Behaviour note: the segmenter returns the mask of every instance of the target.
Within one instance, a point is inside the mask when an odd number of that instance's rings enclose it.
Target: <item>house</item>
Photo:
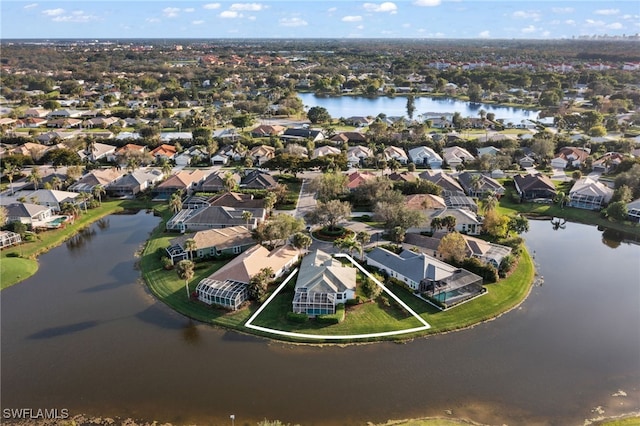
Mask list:
[[[238,208],[222,206],[211,206],[197,209],[184,209],[177,212],[166,224],[166,229],[170,231],[177,231],[181,232],[220,228],[224,228],[243,225],[253,229],[257,227],[258,223],[264,220],[266,216],[266,212],[264,208]],[[243,215],[245,211],[251,213],[251,217],[247,220]]]
[[[356,284],[356,269],[345,265],[322,250],[317,250],[304,257],[301,262],[295,287],[295,292],[292,304],[292,310],[296,313],[302,313],[312,317],[319,315],[332,314],[336,313],[336,306],[349,300],[355,298]]]
[[[373,122],[374,121],[372,118],[361,116],[353,116],[345,119],[345,123],[348,125],[359,127],[363,127],[367,126]]]
[[[405,201],[404,205],[408,208],[412,210],[424,211],[425,210],[439,210],[447,208],[445,202],[443,198],[439,196],[430,194],[413,194],[405,196]]]
[[[313,150],[312,156],[311,158],[313,159],[329,155],[337,155],[341,154],[341,150],[338,148],[331,146],[328,145],[324,146],[318,147]]]
[[[218,152],[218,153],[212,156],[211,159],[211,165],[227,165],[229,162],[231,157],[222,153]]]
[[[347,162],[350,167],[364,166],[364,160],[373,157],[373,153],[370,148],[363,146],[357,145],[359,146],[350,147],[347,151]]]
[[[399,172],[394,172],[388,175],[388,179],[394,182],[413,182],[417,180],[416,176],[411,172],[405,171],[406,172],[397,173]]]
[[[69,191],[91,193],[96,186],[101,186],[105,187],[123,176],[123,172],[115,168],[110,168],[106,169],[96,169],[86,174],[68,188]]]
[[[376,248],[366,255],[366,264],[378,268],[389,276],[404,283],[413,290],[437,301],[446,307],[450,307],[482,294],[486,291],[482,286],[482,277],[465,270],[455,267],[423,253],[417,253],[404,249],[399,255],[380,247]]]
[[[16,154],[28,156],[35,160],[39,160],[47,151],[47,147],[38,143],[27,142],[21,145],[17,146],[9,151],[10,154]]]
[[[281,276],[292,267],[299,257],[299,251],[290,245],[281,246],[271,251],[261,245],[257,244],[240,254],[207,278],[220,281],[229,280],[248,284],[253,276],[257,275],[263,268],[271,268],[273,272],[272,278],[275,279]]]
[[[39,134],[36,138],[39,142],[45,145],[51,145],[57,143],[60,141],[76,138],[82,134],[77,130],[75,131],[51,131],[44,133]]]
[[[228,172],[224,173],[221,171],[217,171],[208,175],[200,185],[199,190],[203,192],[213,193],[225,190],[227,190],[226,182],[228,174],[233,180],[235,186],[239,186],[241,178],[238,174]]]
[[[345,132],[341,132],[335,135],[330,139],[333,143],[337,144],[348,143],[355,144],[359,144],[366,143],[366,135],[363,133],[355,131],[347,131]]]
[[[481,147],[477,149],[478,158],[484,155],[493,156],[499,155],[501,151],[500,149],[493,146],[489,146],[485,147]]]
[[[147,151],[145,146],[129,143],[125,145],[115,149],[114,153],[108,155],[107,158],[108,161],[116,162],[120,164],[126,164],[128,157],[137,155],[141,156]]]
[[[7,223],[18,222],[35,227],[39,224],[41,225],[52,219],[52,211],[49,207],[31,203],[24,203],[16,202],[18,203],[13,203],[6,206],[6,219]]]
[[[50,111],[46,109],[37,107],[38,108],[31,108],[27,109],[24,113],[24,117],[31,117],[42,118],[46,117],[49,113]]]
[[[229,280],[222,281],[205,278],[198,283],[195,290],[198,300],[209,305],[216,305],[236,311],[249,297],[248,288],[248,284]]]
[[[441,171],[428,170],[419,174],[419,178],[429,181],[437,185],[443,189],[443,195],[450,195],[454,194],[459,195],[464,195],[464,190],[457,180],[450,175]]]
[[[189,194],[198,188],[207,176],[205,172],[201,170],[190,170],[192,171],[182,170],[166,179],[166,180],[155,187],[153,192],[158,196],[167,198],[172,194],[181,191],[185,194]]]
[[[615,169],[622,161],[625,158],[624,155],[616,152],[608,152],[593,162],[592,167],[592,171],[600,173],[609,173]]]
[[[389,146],[383,150],[383,154],[386,160],[388,161],[392,159],[396,160],[402,164],[406,164],[408,162],[408,158],[403,148],[398,147],[394,146]]]
[[[203,230],[190,235],[182,235],[169,241],[170,246],[166,249],[170,258],[174,264],[184,259],[193,258],[217,257],[225,255],[237,255],[256,244],[249,230],[244,226],[236,226],[227,228]],[[186,241],[191,239],[195,242],[195,249],[190,253]]]
[[[174,156],[174,161],[177,166],[187,166],[191,164],[192,160],[199,160],[208,158],[209,154],[205,151],[196,146],[194,146]]]
[[[536,162],[535,159],[528,155],[526,155],[518,161],[519,165],[524,169],[534,167]]]
[[[633,222],[640,223],[640,199],[637,199],[627,204],[628,216],[628,220],[632,221]]]
[[[262,137],[279,136],[283,134],[286,128],[284,126],[276,125],[260,125],[249,132],[252,137]]]
[[[215,196],[207,200],[209,206],[218,206],[231,207],[239,209],[264,208],[264,199],[258,199],[254,198],[253,194],[245,194],[233,192],[225,192],[225,193]]]
[[[421,146],[410,149],[408,153],[411,160],[414,164],[427,166],[433,169],[440,169],[442,166],[443,158],[432,149],[425,146]]]
[[[454,209],[465,209],[477,213],[478,209],[478,206],[475,200],[471,197],[467,196],[463,193],[459,195],[449,193],[443,197],[447,208]]]
[[[555,197],[557,192],[554,184],[548,176],[541,173],[532,174],[516,175],[513,178],[515,187],[522,200],[527,200],[544,199],[553,200]]]
[[[240,185],[241,188],[250,189],[261,189],[270,190],[275,189],[278,185],[277,181],[269,173],[254,169],[249,172],[241,178]]]
[[[17,123],[17,127],[24,128],[37,128],[43,126],[45,126],[48,122],[47,118],[27,117],[26,118],[18,120]]]
[[[53,214],[60,212],[63,204],[68,203],[76,204],[76,200],[79,195],[78,193],[57,190],[43,189],[39,189],[33,192],[27,191],[22,191],[14,193],[12,196],[6,196],[0,197],[0,204],[7,205],[18,202],[18,198],[23,199],[32,200],[32,203],[51,208]]]
[[[566,205],[573,207],[591,210],[599,210],[612,199],[614,190],[601,183],[589,177],[584,177],[577,180],[569,192],[569,201]]]
[[[21,238],[20,234],[14,232],[8,231],[0,231],[0,248],[4,248],[21,243]]]
[[[173,159],[177,152],[175,146],[166,144],[161,144],[150,152],[153,157],[157,159],[164,159],[169,160]]]
[[[580,167],[589,156],[590,152],[584,148],[576,147],[562,147],[559,151],[554,158],[550,161],[552,168],[558,168],[563,169],[568,166],[575,167]]]
[[[476,173],[463,172],[458,176],[458,180],[466,193],[470,196],[473,197],[481,198],[491,193],[498,197],[504,195],[505,189],[498,181],[488,176]]]
[[[482,228],[482,223],[475,212],[467,209],[457,208],[448,208],[437,211],[428,218],[429,222],[435,218],[439,218],[441,219],[448,216],[453,216],[455,219],[455,226],[454,230],[462,234],[475,235],[480,235]]]
[[[86,149],[79,150],[78,154],[82,160],[97,161],[103,158],[106,159],[110,156],[114,154],[116,150],[116,146],[95,142],[92,147],[90,152]]]
[[[467,248],[467,256],[477,258],[483,262],[491,265],[498,269],[503,259],[511,254],[512,249],[506,246],[493,243],[477,238],[466,235],[463,235]]]
[[[474,160],[474,156],[470,153],[464,148],[457,146],[450,147],[443,148],[443,158],[446,163],[450,168],[455,170],[457,167],[463,164]]]
[[[254,165],[260,166],[267,162],[275,157],[275,148],[271,146],[265,145],[260,145],[253,148],[247,152],[246,156],[252,159]]]
[[[107,185],[105,189],[108,195],[112,197],[132,197],[139,193],[152,187],[163,179],[163,175],[161,171],[154,169],[142,170],[144,169],[138,169],[124,175]]]
[[[321,129],[299,128],[287,128],[279,138],[284,141],[309,140],[313,142],[317,142],[324,139],[325,137]]]
[[[371,172],[363,172],[357,171],[347,175],[347,181],[346,185],[349,190],[352,191],[359,186],[364,183],[371,180],[376,178],[375,174]]]

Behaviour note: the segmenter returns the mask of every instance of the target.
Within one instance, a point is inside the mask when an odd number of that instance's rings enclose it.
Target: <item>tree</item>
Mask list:
[[[232,117],[231,122],[234,127],[241,128],[241,130],[243,133],[245,128],[251,126],[253,122],[253,118],[251,115],[247,114],[241,114],[243,115],[239,115]]]
[[[496,194],[493,192],[489,192],[486,196],[483,203],[483,210],[485,213],[496,208],[498,201]]]
[[[308,235],[302,232],[296,232],[292,237],[292,245],[299,250],[307,250],[311,246],[312,242],[312,238]]]
[[[106,191],[103,185],[98,184],[93,187],[92,191],[92,195],[96,198],[98,198],[100,206],[102,204],[101,199],[102,195],[106,195]]]
[[[633,193],[631,189],[628,185],[622,185],[615,189],[612,197],[610,201],[611,203],[621,201],[625,203],[629,203],[633,198]]]
[[[448,232],[452,232],[455,228],[456,224],[456,219],[454,216],[448,215],[441,218],[441,222],[442,226],[446,228]]]
[[[490,235],[497,237],[505,237],[508,231],[508,226],[510,221],[509,217],[500,214],[495,210],[491,210],[486,213],[484,219],[483,225],[483,230]]]
[[[441,229],[443,228],[442,219],[439,217],[435,217],[431,220],[430,224],[431,230],[432,232],[436,232]]]
[[[224,176],[224,180],[223,181],[224,187],[227,192],[230,192],[236,189],[237,183],[235,176],[231,173],[227,172]]]
[[[8,216],[8,213],[6,207],[2,206],[0,206],[0,227],[4,226],[6,224]]]
[[[467,92],[470,102],[472,102],[476,103],[481,102],[482,98],[482,89],[479,84],[475,83],[471,83],[468,88]]]
[[[195,239],[193,238],[188,238],[185,242],[185,248],[189,255],[189,259],[193,262],[193,253],[197,248],[197,244]]]
[[[245,219],[246,224],[246,228],[249,229],[249,223],[253,217],[253,213],[249,211],[244,210],[243,212],[242,210],[242,217],[244,221]]]
[[[13,180],[15,176],[19,174],[20,169],[17,165],[9,163],[5,163],[4,172],[4,173],[8,180],[11,192],[11,195],[14,195],[14,189],[12,185]]]
[[[369,298],[369,300],[375,300],[383,291],[382,287],[375,282],[369,277],[365,277],[362,283],[362,290],[365,296]],[[379,282],[383,282],[382,277],[377,276],[376,278]]]
[[[385,228],[389,233],[393,232],[394,228],[399,227],[406,231],[407,229],[418,226],[425,221],[425,216],[419,211],[410,209],[402,202],[395,202],[395,200],[386,200],[384,201],[378,201],[374,208],[374,214],[377,219],[385,223]]]
[[[510,217],[508,225],[508,233],[512,231],[518,234],[521,234],[529,231],[529,222],[527,218],[523,216],[518,214]]]
[[[561,191],[560,191],[556,194],[555,198],[556,204],[557,202],[560,206],[562,210],[569,201],[570,199],[567,194]]]
[[[175,214],[176,213],[182,209],[182,199],[181,194],[180,192],[176,192],[171,195],[171,196],[169,200],[169,205]]]
[[[307,114],[308,119],[314,124],[328,122],[332,119],[327,109],[323,107],[315,106],[310,108]]]
[[[270,267],[266,267],[261,269],[258,273],[251,277],[248,288],[249,295],[251,299],[259,301],[264,297],[267,291],[269,282],[274,274],[274,270]]]
[[[341,173],[333,172],[327,172],[315,178],[310,182],[309,187],[310,191],[316,193],[316,198],[321,202],[326,202],[338,198],[348,192],[346,185],[347,181],[347,176]]]
[[[278,246],[283,244],[294,234],[303,230],[304,228],[304,220],[300,218],[296,218],[287,214],[282,213],[274,216],[269,220],[265,222],[260,222],[256,228],[253,231],[252,236],[260,243],[266,243],[272,246]]]
[[[158,160],[158,165],[159,165],[164,176],[167,177],[171,174],[172,170],[173,169],[171,164],[168,159],[164,157],[160,157]]]
[[[406,107],[407,113],[409,120],[412,120],[416,109],[415,103],[415,99],[413,95],[409,95],[407,99]]]
[[[38,190],[38,185],[42,180],[42,178],[38,167],[34,166],[31,170],[30,174],[27,179],[28,179],[28,181],[34,185],[34,190]]]
[[[607,216],[614,219],[618,221],[622,221],[627,220],[628,216],[628,209],[626,203],[621,201],[617,201],[612,203],[606,208],[605,212]]]
[[[188,284],[189,280],[193,279],[195,264],[190,260],[185,259],[178,262],[176,270],[179,278],[185,280],[185,287],[187,294],[187,298],[190,298],[190,294]]]
[[[264,202],[264,207],[268,214],[270,214],[273,209],[274,208],[277,201],[277,197],[275,193],[271,192],[269,192],[265,195]]]
[[[43,108],[50,111],[54,111],[60,108],[61,107],[60,103],[54,100],[46,100],[42,105]]]
[[[446,260],[453,260],[459,263],[463,261],[466,256],[467,245],[464,238],[459,232],[452,232],[442,237],[438,246],[438,251]]]
[[[306,217],[310,223],[326,225],[330,231],[335,230],[340,222],[351,216],[351,207],[350,203],[337,200],[328,200],[330,201],[318,203],[316,209],[307,214]]]
[[[360,252],[362,248],[358,242],[353,239],[353,237],[345,237],[334,240],[333,245],[338,248],[342,250],[346,250],[350,256],[352,252],[356,250]]]

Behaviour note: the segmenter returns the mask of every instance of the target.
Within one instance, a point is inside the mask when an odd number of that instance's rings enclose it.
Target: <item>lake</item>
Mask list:
[[[67,408],[71,415],[117,416],[177,423],[230,424],[229,415],[236,415],[236,424],[252,424],[265,418],[306,425],[349,425],[398,418],[451,415],[490,424],[550,424],[577,425],[597,415],[593,410],[600,406],[606,416],[640,410],[640,246],[606,239],[595,227],[571,223],[556,231],[548,221],[532,221],[526,240],[543,280],[520,307],[492,321],[465,330],[406,342],[322,347],[281,343],[191,322],[154,299],[140,281],[135,255],[160,219],[144,212],[133,215],[113,215],[92,226],[80,237],[41,256],[38,274],[1,292],[2,408]]]
[[[351,96],[343,96],[331,97],[317,96],[313,93],[298,93],[297,95],[301,98],[306,110],[314,106],[324,107],[333,118],[347,118],[353,116],[376,116],[383,113],[389,116],[407,116],[407,98],[403,96],[389,97],[385,96],[373,97]],[[496,119],[504,119],[505,123],[519,124],[526,119],[538,119],[539,111],[529,110],[520,108],[467,102],[445,97],[416,97],[414,118],[418,118],[419,115],[428,113],[443,114],[458,112],[464,117],[479,118],[479,112],[482,108],[488,113],[495,113]]]

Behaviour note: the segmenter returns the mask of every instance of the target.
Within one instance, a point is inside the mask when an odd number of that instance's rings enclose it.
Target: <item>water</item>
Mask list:
[[[613,249],[594,226],[567,223],[565,229],[554,231],[550,222],[533,221],[526,239],[544,278],[521,307],[493,321],[463,331],[411,341],[404,344],[384,343],[343,347],[324,347],[289,345],[194,323],[157,302],[139,281],[134,255],[159,219],[146,213],[134,215],[114,215],[91,227],[73,243],[61,246],[40,257],[40,271],[28,280],[1,292],[2,408],[66,408],[73,414],[120,416],[179,423],[229,424],[229,414],[236,415],[236,424],[252,424],[264,418],[308,425],[347,425],[398,418],[445,415],[445,410],[489,424],[581,424],[600,405],[607,415],[640,410],[640,246],[621,242]],[[613,397],[621,389],[627,396]]]
[[[389,116],[407,116],[406,104],[408,99],[404,96],[388,97],[384,96],[374,97],[341,96],[337,97],[319,97],[312,93],[297,93],[307,109],[316,106],[324,107],[333,118],[347,118],[353,116],[376,116],[383,113]],[[484,109],[487,113],[494,113],[497,119],[504,119],[504,123],[512,122],[515,126],[527,119],[537,119],[540,111],[528,110],[520,108],[466,102],[451,98],[444,98],[416,97],[414,118],[418,119],[421,114],[431,113],[444,114],[458,112],[464,117],[478,118],[480,110]]]

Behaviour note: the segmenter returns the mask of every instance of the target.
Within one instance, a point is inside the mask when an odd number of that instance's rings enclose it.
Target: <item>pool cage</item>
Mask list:
[[[303,313],[310,316],[322,315],[335,313],[335,294],[331,293],[307,292],[306,287],[301,289],[296,289],[293,301],[293,312],[298,313]]]
[[[568,206],[577,208],[593,210],[598,210],[601,208],[604,198],[602,195],[582,194],[578,193],[570,194],[570,200]]]
[[[231,309],[236,311],[248,298],[248,285],[245,283],[229,280],[222,281],[205,278],[197,284],[196,291],[198,300],[210,305],[216,305]]]

